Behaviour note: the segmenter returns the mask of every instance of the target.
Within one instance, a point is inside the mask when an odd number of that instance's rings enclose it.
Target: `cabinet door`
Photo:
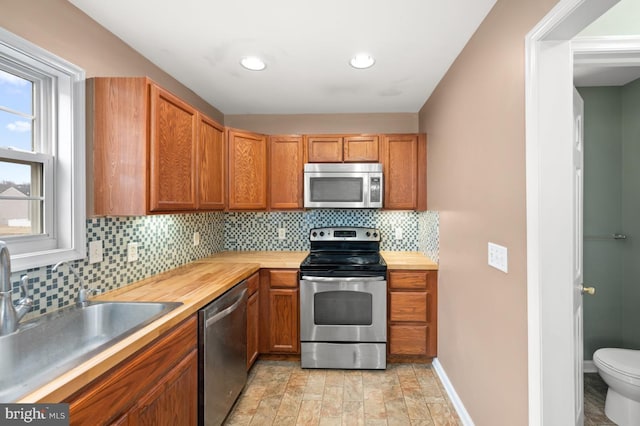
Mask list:
[[[298,306],[299,302],[298,289],[271,289],[269,293],[270,304],[269,309],[270,321],[269,325],[270,333],[270,351],[278,353],[299,353],[299,321]]]
[[[248,298],[247,305],[247,370],[249,370],[259,355],[259,308],[259,293],[256,292]]]
[[[308,161],[312,163],[315,162],[343,162],[343,138],[336,136],[307,136]]]
[[[228,206],[229,210],[266,210],[267,206],[267,136],[257,134],[230,130],[228,134],[228,163],[229,167],[228,184]]]
[[[350,136],[344,138],[343,158],[344,162],[375,162],[379,161],[379,136]]]
[[[384,196],[384,207],[387,209],[407,209],[412,210],[417,208],[417,185],[418,173],[417,169],[418,139],[416,135],[385,135],[383,139]]]
[[[269,184],[270,188],[269,201],[271,209],[303,209],[303,183],[304,161],[304,149],[303,138],[300,136],[271,136],[269,140]]]
[[[152,426],[193,425],[197,424],[198,414],[198,377],[197,350],[193,350],[189,355],[166,375],[161,382],[139,401],[129,415],[129,425]]]
[[[224,136],[224,128],[216,122],[205,116],[199,114],[198,159],[198,170],[199,192],[198,198],[200,210],[223,210],[224,208],[226,181],[226,172],[225,163],[226,156]]]
[[[197,148],[196,134],[197,128],[197,112],[189,105],[155,85],[151,85],[150,162],[150,211],[195,210],[197,205],[195,176]]]

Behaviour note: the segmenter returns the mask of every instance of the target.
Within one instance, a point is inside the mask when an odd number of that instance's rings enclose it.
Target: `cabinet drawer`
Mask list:
[[[252,295],[258,290],[259,286],[259,273],[255,273],[247,279],[247,284],[248,296]]]
[[[269,270],[269,281],[271,287],[290,288],[298,288],[298,270]]]
[[[428,294],[425,292],[389,292],[390,306],[390,321],[402,321],[423,322],[427,322],[427,310]]]
[[[427,355],[428,325],[391,325],[389,328],[389,336],[390,354],[399,355]]]
[[[435,272],[427,271],[391,271],[389,274],[389,287],[393,289],[426,290],[429,276]]]

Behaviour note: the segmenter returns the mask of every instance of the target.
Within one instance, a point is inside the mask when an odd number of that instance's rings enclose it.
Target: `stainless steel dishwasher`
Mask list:
[[[247,380],[246,363],[246,320],[247,286],[246,281],[242,281],[217,299],[199,311],[199,425],[219,425],[223,422],[243,388]]]

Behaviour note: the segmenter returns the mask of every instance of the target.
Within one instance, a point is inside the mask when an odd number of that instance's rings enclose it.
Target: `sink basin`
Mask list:
[[[85,307],[75,306],[23,323],[15,333],[0,337],[0,403],[13,402],[83,362],[182,304],[178,302],[91,302]]]

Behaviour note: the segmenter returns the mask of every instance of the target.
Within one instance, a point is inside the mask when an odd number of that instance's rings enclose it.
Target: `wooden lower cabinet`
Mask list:
[[[197,389],[198,385],[197,344],[197,316],[194,315],[105,374],[65,401],[70,404],[70,425],[99,425],[106,424],[129,425],[173,425],[180,424],[189,425],[197,423]]]
[[[197,406],[194,407],[198,397],[197,393],[198,377],[197,350],[193,350],[182,362],[169,372],[158,385],[141,398],[140,402],[135,406],[129,416],[128,425],[166,426],[181,425],[195,425],[197,421]]]
[[[268,354],[300,354],[299,322],[299,286],[297,269],[263,269],[260,273],[260,352]]]
[[[247,279],[248,286],[247,317],[247,370],[249,370],[257,359],[259,355],[259,327],[260,323],[259,318],[260,313],[259,292],[259,273],[255,273],[251,277]]]
[[[390,356],[417,356],[434,358],[437,354],[437,271],[409,271],[391,270],[388,275],[388,350]]]

